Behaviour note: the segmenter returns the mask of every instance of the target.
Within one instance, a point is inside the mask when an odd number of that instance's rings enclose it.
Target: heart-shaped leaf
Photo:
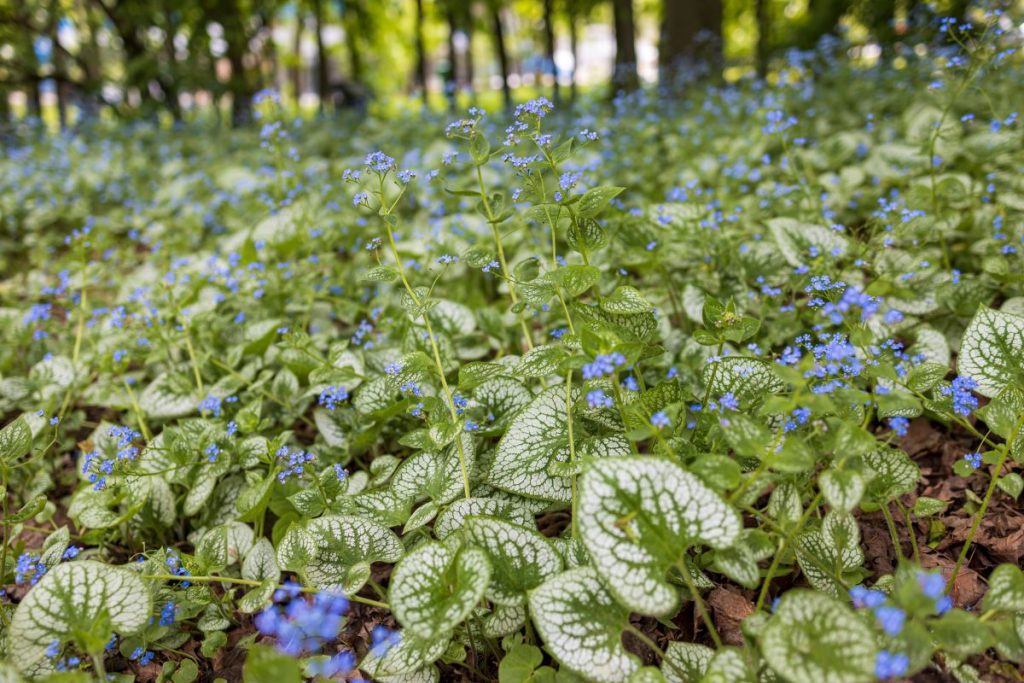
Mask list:
[[[579,508],[579,527],[583,541],[593,560],[595,568],[621,603],[638,612],[660,616],[670,614],[678,603],[678,594],[667,578],[668,570],[681,561],[688,547],[701,543],[717,548],[727,548],[737,539],[741,528],[739,517],[719,495],[707,487],[695,476],[669,460],[651,457],[603,458],[594,462],[582,478]]]
[[[1008,564],[1001,564],[993,571],[989,579],[989,589],[984,597],[983,604],[984,610],[997,610],[1010,613],[1024,612],[1024,574],[1019,567]]]
[[[79,561],[60,564],[47,572],[18,605],[8,631],[10,639],[8,654],[23,672],[31,673],[46,665],[46,649],[54,641],[67,642],[91,633],[95,624],[107,620],[113,631],[122,636],[134,634],[147,624],[152,610],[152,597],[139,576],[125,569],[91,561]],[[92,634],[102,638],[105,634]]]
[[[522,604],[526,601],[526,593],[562,569],[562,559],[549,540],[533,529],[493,517],[473,516],[466,519],[467,541],[488,552],[493,570],[491,583],[486,594],[495,603],[512,606]]]
[[[775,613],[766,626],[760,638],[761,651],[772,670],[782,678],[793,683],[860,683],[874,680],[874,668],[877,649],[872,631],[868,625],[845,604],[820,593],[795,588],[783,596]]]
[[[616,602],[592,567],[580,567],[552,577],[530,594],[529,605],[531,616],[548,652],[565,667],[596,683],[621,683],[641,667],[639,658],[627,651],[621,641],[621,632],[628,624],[629,610]]]
[[[403,547],[398,537],[387,527],[362,517],[340,515],[320,517],[310,521],[303,526],[296,524],[291,527],[278,545],[277,558],[280,569],[301,572],[310,584],[320,589],[339,588],[346,592],[355,592],[364,585],[369,573],[369,563],[374,562],[396,562],[402,557]]]
[[[390,595],[393,613],[407,631],[424,640],[434,639],[451,631],[467,617],[480,600],[491,579],[491,567],[485,552],[473,547],[454,547],[440,543],[427,543],[411,552],[396,566],[391,578]]]
[[[1024,317],[992,309],[981,305],[964,333],[958,358],[958,370],[960,375],[971,378],[977,382],[977,392],[987,397],[993,397],[1008,384],[1020,384],[1024,377]]]

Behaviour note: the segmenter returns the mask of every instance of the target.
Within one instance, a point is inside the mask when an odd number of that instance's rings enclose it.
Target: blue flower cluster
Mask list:
[[[275,604],[267,607],[257,615],[253,623],[262,635],[274,637],[276,649],[293,657],[317,653],[327,644],[336,640],[344,624],[344,616],[349,608],[349,602],[343,595],[324,592],[315,594],[311,601],[302,595],[301,587],[293,583],[288,583],[274,593]]]
[[[40,556],[29,553],[22,553],[17,560],[15,568],[15,584],[20,585],[26,584],[33,586],[40,580],[47,570],[46,565],[40,560]]]
[[[960,415],[966,417],[970,415],[972,411],[978,407],[978,399],[973,395],[972,390],[978,387],[977,382],[968,377],[958,376],[952,382],[950,386],[944,386],[940,388],[940,393],[945,396],[951,396],[953,401],[953,407],[955,412]]]
[[[589,407],[593,409],[602,408],[610,408],[614,407],[614,400],[606,394],[602,389],[593,389],[587,393],[586,398]]]
[[[326,407],[328,410],[333,411],[343,402],[348,399],[349,395],[345,387],[341,386],[329,386],[320,393],[318,401],[320,406]]]
[[[300,477],[305,471],[305,465],[315,459],[314,454],[300,449],[290,449],[286,446],[281,446],[275,454],[279,462],[283,468],[277,475],[279,482],[284,482],[291,477]]]
[[[625,356],[618,352],[614,352],[610,354],[597,355],[593,362],[583,365],[582,370],[582,375],[585,380],[595,379],[613,374],[617,368],[623,366],[626,362]]]

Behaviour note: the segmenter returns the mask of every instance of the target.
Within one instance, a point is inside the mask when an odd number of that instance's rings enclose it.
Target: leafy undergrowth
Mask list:
[[[48,139],[28,130],[0,164],[3,187],[0,471],[4,491],[0,668],[3,680],[300,680],[571,682],[726,681],[1019,680],[1024,653],[1024,588],[1020,466],[1024,461],[1023,140],[1015,109],[1023,98],[1009,22],[994,15],[980,28],[949,26],[945,43],[900,56],[898,67],[853,65],[833,51],[798,55],[776,82],[693,90],[685,100],[661,101],[641,94],[568,112],[536,99],[502,122],[475,110],[455,123],[367,121],[356,127],[285,120],[272,94],[260,97],[261,130],[232,133],[132,126]]]

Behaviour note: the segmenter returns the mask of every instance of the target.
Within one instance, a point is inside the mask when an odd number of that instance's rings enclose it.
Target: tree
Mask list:
[[[424,37],[424,20],[425,22],[423,0],[415,0],[416,13],[415,20],[416,79],[420,92],[424,108],[429,107],[428,76],[428,65]]]
[[[317,58],[316,70],[317,80],[317,90],[319,102],[319,112],[324,113],[330,95],[330,86],[329,82],[330,68],[325,46],[323,33],[324,15],[323,0],[312,0],[315,31]]]
[[[545,73],[550,74],[553,78],[553,98],[556,104],[560,101],[560,89],[558,79],[558,73],[555,61],[555,39],[553,21],[554,23],[554,0],[543,0],[543,25],[545,60]]]
[[[635,90],[639,84],[635,40],[635,24],[632,0],[612,0],[614,32],[616,48],[612,79],[613,91],[628,91]]]
[[[663,0],[661,31],[659,46],[659,71],[662,85],[669,88],[675,87],[681,75],[697,65],[719,64],[722,59],[722,23],[723,17],[722,0]]]
[[[487,0],[492,22],[494,46],[499,65],[503,98],[503,102],[506,109],[512,109],[512,98],[509,80],[509,61],[505,37],[504,23],[501,15],[502,9],[501,0]]]

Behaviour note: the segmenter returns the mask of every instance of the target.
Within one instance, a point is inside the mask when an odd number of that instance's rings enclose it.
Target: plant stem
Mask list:
[[[898,537],[898,533],[895,524],[894,520],[888,507],[888,503],[886,503],[881,506],[881,510],[885,519],[890,535],[892,543],[898,559],[903,561],[904,557]]]
[[[570,464],[572,468],[571,477],[571,533],[574,538],[578,533],[578,517],[577,513],[578,501],[578,489],[576,467],[576,455],[573,430],[572,401],[572,369],[566,372],[565,408],[570,460]]]
[[[694,600],[697,610],[701,617],[711,637],[717,648],[721,648],[723,644],[698,590],[690,573],[685,554],[684,554],[677,565],[690,592]]]
[[[911,544],[915,562],[920,563],[920,552],[916,537],[916,531],[913,525],[911,515],[909,511],[898,499],[895,499],[895,503],[903,516]]]
[[[421,314],[427,331],[434,358],[435,365],[447,400],[447,404],[453,424],[457,424],[457,411],[454,403],[453,394],[448,384],[435,335],[427,313],[424,309]],[[422,309],[422,302],[408,281],[402,261],[398,252],[391,225],[388,221],[384,220],[389,245],[392,256],[396,262],[401,280],[408,294],[417,308]],[[465,498],[471,498],[469,478],[465,455],[461,435],[456,435],[455,442],[457,448]],[[381,199],[384,195],[382,179],[381,186]],[[389,209],[387,215],[391,215]]]
[[[807,522],[813,512],[817,507],[822,497],[820,490],[813,499],[797,523],[796,527],[785,536],[782,544],[776,553],[765,577],[756,605],[755,611],[760,611],[765,603],[770,587],[771,582],[784,554],[792,540]]]

